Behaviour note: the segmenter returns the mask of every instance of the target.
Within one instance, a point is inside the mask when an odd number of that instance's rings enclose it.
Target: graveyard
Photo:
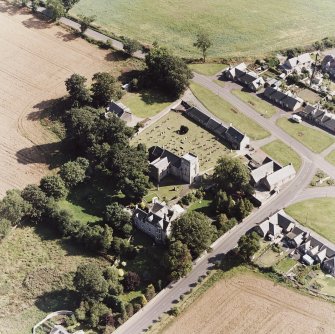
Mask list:
[[[223,156],[230,153],[230,149],[229,149],[213,135],[204,129],[189,120],[180,113],[172,111],[155,123],[150,126],[134,137],[132,141],[134,145],[141,143],[145,144],[149,148],[152,146],[156,145],[166,149],[179,156],[189,152],[197,155],[199,159],[200,169],[202,173],[206,172],[211,173],[218,159]],[[182,125],[188,128],[187,134],[179,134],[179,130]]]

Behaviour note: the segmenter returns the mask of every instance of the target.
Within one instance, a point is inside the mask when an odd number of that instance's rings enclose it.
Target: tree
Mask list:
[[[227,216],[224,214],[220,214],[217,220],[218,230],[220,234],[221,235],[225,233],[231,229],[236,225],[238,224],[238,221],[234,218],[232,218],[228,220]]]
[[[244,235],[239,239],[238,244],[238,250],[241,257],[246,261],[250,261],[251,257],[260,249],[260,245],[259,241],[260,237],[256,232],[253,232],[247,235]]]
[[[91,103],[92,99],[89,91],[86,87],[85,84],[87,80],[85,77],[78,74],[72,74],[70,78],[68,78],[65,82],[66,89],[69,94],[69,98],[71,106],[72,107],[81,107],[90,103]]]
[[[61,178],[61,177],[57,175],[52,175],[54,176],[47,176],[41,179],[40,186],[41,190],[49,197],[53,197],[56,201],[66,196],[68,192],[64,182]]]
[[[168,264],[171,280],[177,280],[182,277],[184,277],[187,273],[191,271],[192,267],[192,257],[187,245],[182,243],[182,242],[178,240],[173,242],[169,245],[168,256]]]
[[[62,2],[66,12],[68,12],[75,4],[79,2],[79,0],[62,0]]]
[[[179,97],[189,85],[189,81],[194,76],[190,70],[182,59],[170,53],[168,49],[156,46],[146,55],[145,60],[147,67],[146,74],[147,80],[151,80],[154,84],[162,89],[168,94],[174,97]]]
[[[80,21],[80,30],[83,35],[88,28],[89,28],[90,24],[94,22],[96,18],[95,16],[91,16],[79,15]]]
[[[108,285],[104,277],[102,272],[98,266],[94,264],[86,264],[84,265],[80,265],[77,270],[75,274],[74,281],[74,285],[77,290],[80,294],[83,299],[89,301],[100,301],[104,299],[107,295],[108,289]]]
[[[199,49],[202,53],[203,57],[203,61],[205,64],[208,49],[212,46],[212,42],[210,38],[209,34],[204,31],[199,31],[196,37],[196,41],[194,44],[195,47]]]
[[[123,43],[123,48],[126,53],[130,55],[132,55],[137,51],[141,49],[141,44],[137,41],[133,39],[128,38],[124,38]]]
[[[244,165],[242,161],[236,158],[226,156],[219,159],[214,171],[213,178],[215,184],[218,190],[222,190],[229,194],[234,194],[238,192],[249,192],[250,190],[249,184],[250,180],[250,174],[248,169],[246,165]]]
[[[154,299],[155,293],[156,295],[155,287],[151,284],[149,284],[146,289],[144,295],[147,300],[148,301],[150,301],[153,297]]]
[[[124,281],[123,279],[123,284],[127,292],[128,291],[133,291],[137,289],[135,288],[138,288],[141,282],[139,275],[137,273],[130,271],[125,275]]]
[[[47,0],[46,5],[47,10],[50,12],[52,20],[55,21],[59,19],[61,17],[65,15],[65,9],[62,2],[59,0]]]
[[[28,215],[33,222],[40,222],[47,208],[48,203],[49,205],[49,200],[44,192],[36,185],[27,185],[23,190],[21,194],[22,198],[31,205],[30,208]]]
[[[124,210],[124,208],[114,201],[112,204],[106,206],[106,209],[104,215],[104,221],[110,226],[114,229],[120,232],[125,225],[130,223],[131,221],[131,216],[128,212]]]
[[[241,199],[237,202],[235,212],[236,218],[241,221],[246,217],[249,215],[253,208],[253,206],[251,202],[246,198],[242,199]]]
[[[76,186],[84,181],[86,177],[86,173],[87,167],[86,167],[89,163],[87,159],[85,159],[87,163],[88,164],[84,164],[83,159],[85,158],[81,158],[80,162],[76,161],[70,161],[62,165],[60,169],[60,175],[63,180],[68,188],[72,188]]]
[[[21,222],[21,221],[29,212],[31,207],[29,203],[23,199],[21,195],[19,190],[8,190],[5,197],[0,202],[0,218],[5,219],[10,221],[12,225],[15,225]]]
[[[208,248],[213,240],[215,233],[215,229],[212,225],[210,220],[203,214],[198,212],[190,212],[180,217],[180,218],[172,224],[172,240],[179,240],[188,247],[193,258],[198,257],[202,252]]]
[[[93,84],[91,89],[93,94],[92,96],[93,100],[93,104],[98,107],[103,107],[107,106],[111,99],[119,100],[122,96],[122,91],[120,85],[118,85],[114,77],[110,74],[106,72],[99,72],[93,75]]]
[[[10,221],[7,219],[0,219],[0,240],[6,237],[10,231],[11,229],[11,221]]]
[[[90,310],[90,314],[88,319],[88,323],[91,327],[96,328],[97,328],[99,324],[103,325],[104,327],[106,324],[106,319],[108,315],[112,314],[112,310],[108,308],[105,304],[104,304],[100,302],[99,303],[95,303],[91,306]]]

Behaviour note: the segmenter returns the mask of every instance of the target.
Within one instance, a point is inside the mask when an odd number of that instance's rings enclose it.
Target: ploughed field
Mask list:
[[[335,27],[334,13],[335,9],[335,2],[331,0],[314,1],[298,0],[197,0],[89,0],[80,0],[70,13],[75,16],[79,14],[90,15],[96,15],[96,25],[100,26],[109,31],[121,36],[126,36],[134,38],[144,43],[151,43],[156,41],[177,51],[180,55],[195,57],[201,54],[192,47],[196,33],[200,26],[210,33],[213,39],[213,46],[208,55],[218,57],[260,55],[269,51],[308,44],[332,34]]]
[[[125,66],[125,61],[113,62],[110,52],[101,50],[96,47],[77,37],[58,26],[44,22],[31,15],[28,10],[20,9],[13,7],[4,1],[0,1],[0,164],[0,198],[4,195],[6,190],[13,188],[21,188],[30,183],[38,182],[40,178],[46,171],[46,158],[50,151],[54,150],[57,138],[46,130],[40,124],[39,117],[42,110],[50,106],[52,102],[66,94],[64,82],[74,72],[91,78],[95,72],[113,70],[114,74],[119,74],[121,68]]]
[[[273,333],[271,334],[293,333],[297,334],[316,333],[330,334],[334,332],[335,320],[335,308],[333,304],[303,295],[279,285],[275,285],[273,281],[250,274],[242,274],[223,280],[217,283],[198,299],[187,309],[178,316],[162,333],[167,334],[181,333],[186,334],[196,333],[201,334],[254,334]]]

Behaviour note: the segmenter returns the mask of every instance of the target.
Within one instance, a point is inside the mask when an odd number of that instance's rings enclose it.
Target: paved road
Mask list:
[[[248,105],[231,94],[229,87],[222,88],[206,77],[195,74],[194,81],[209,89],[217,94],[221,96],[245,114],[267,129],[271,131],[273,137],[278,138],[292,147],[295,151],[299,153],[302,159],[302,166],[295,179],[285,188],[262,207],[256,210],[242,223],[216,241],[212,246],[213,251],[202,258],[195,264],[191,273],[186,277],[180,280],[171,287],[164,290],[160,293],[140,311],[114,332],[118,334],[129,333],[135,334],[141,333],[157,319],[163,313],[169,310],[173,305],[173,301],[179,298],[181,294],[187,292],[192,284],[196,283],[199,277],[204,274],[212,265],[213,260],[218,259],[225,253],[235,247],[239,238],[248,230],[278,210],[296,201],[320,196],[335,195],[335,187],[327,188],[316,188],[308,189],[309,182],[315,174],[318,167],[323,170],[332,177],[335,178],[335,168],[318,155],[313,153],[300,143],[295,140],[275,125],[276,118],[280,117],[280,114],[272,119],[266,119],[257,113]]]

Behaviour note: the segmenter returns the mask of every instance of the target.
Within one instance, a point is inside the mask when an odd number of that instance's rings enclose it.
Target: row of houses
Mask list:
[[[282,210],[279,211],[259,224],[254,229],[259,235],[267,240],[274,240],[278,238],[282,239],[290,248],[295,248],[301,256],[301,261],[308,265],[319,263],[324,271],[334,276],[335,276],[335,245],[326,244],[321,241],[321,237],[317,235],[312,236],[309,231],[299,224]]]
[[[160,181],[168,175],[172,175],[176,177],[187,184],[191,184],[199,174],[200,170],[199,164],[199,160],[197,156],[191,153],[187,153],[180,157],[169,151],[165,149],[158,146],[154,146],[149,149],[149,173],[152,179],[159,183]]]
[[[220,139],[229,143],[232,148],[237,150],[241,150],[249,146],[250,142],[249,137],[232,126],[233,125],[226,126],[210,117],[200,110],[194,107],[186,109],[183,114],[187,117],[207,130],[215,135]]]
[[[290,92],[284,92],[279,89],[281,88],[268,87],[263,91],[263,96],[270,101],[280,106],[285,109],[292,111],[295,111],[301,107],[304,101],[300,98],[296,96],[295,96]]]
[[[301,114],[302,116],[311,121],[317,125],[333,133],[335,133],[335,114],[332,113],[324,109],[319,105],[312,106],[312,105],[307,104],[302,113]]]
[[[246,64],[242,63],[234,67],[229,67],[225,72],[226,77],[230,80],[238,82],[247,87],[252,91],[256,92],[257,91],[264,86],[265,82],[263,78],[257,75],[259,74],[256,73],[248,70]]]

